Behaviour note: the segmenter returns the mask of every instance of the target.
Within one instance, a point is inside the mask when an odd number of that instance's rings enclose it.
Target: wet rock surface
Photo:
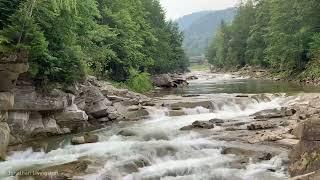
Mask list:
[[[152,81],[154,85],[154,86],[158,87],[167,88],[175,88],[183,86],[187,86],[188,85],[187,78],[182,75],[172,74],[162,74],[160,75],[159,75],[152,77]],[[188,80],[193,79],[196,77],[194,76],[190,76]]]
[[[186,126],[181,128],[180,130],[184,131],[188,130],[197,129],[212,129],[216,126],[213,125],[215,124],[209,121],[196,121],[191,124],[193,125]]]
[[[41,169],[36,169],[31,171],[36,175],[18,175],[17,178],[19,180],[62,180],[73,179],[73,177],[78,176],[85,175],[85,173],[88,168],[88,167],[91,162],[87,160],[80,160],[68,163],[67,163],[60,165],[53,166]],[[24,171],[21,171],[22,172],[17,172],[17,174],[24,174]],[[25,171],[26,172],[32,172],[30,171]]]
[[[96,135],[87,133],[81,136],[76,136],[71,139],[71,143],[75,145],[84,144],[91,143],[95,143],[99,141],[99,137]]]
[[[86,156],[90,155],[90,164],[77,166],[77,161],[69,167],[62,165],[52,166],[44,169],[50,171],[64,167],[59,177],[70,179],[82,179],[90,174],[90,178],[120,179],[124,178],[141,179],[167,179],[179,177],[186,179],[194,177],[206,179],[213,177],[217,179],[243,179],[246,173],[258,179],[283,179],[287,177],[285,170],[287,159],[286,153],[297,143],[298,139],[291,134],[295,132],[306,133],[302,137],[308,137],[308,125],[298,131],[294,130],[298,122],[303,122],[299,116],[306,114],[305,120],[317,115],[317,105],[313,104],[313,110],[309,112],[310,105],[305,105],[305,108],[299,108],[289,103],[293,98],[278,95],[262,94],[220,94],[193,96],[177,96],[163,97],[151,99],[122,89],[116,89],[91,77],[85,83],[69,89],[65,94],[72,93],[74,100],[68,100],[68,106],[61,110],[43,111],[15,110],[10,116],[16,127],[25,128],[31,123],[32,132],[47,129],[53,132],[57,129],[62,130],[68,129],[72,130],[95,123],[105,128],[93,133],[99,135],[99,140],[96,136],[88,138],[84,133],[75,137],[69,135],[74,144],[93,143],[89,145],[76,146],[64,145],[58,150],[42,155],[41,159],[47,159],[59,164],[62,157]],[[306,154],[307,148],[297,148],[304,151],[295,153],[293,161],[302,163],[301,154]],[[301,170],[292,168],[294,172],[305,173],[316,169],[317,162],[314,162],[311,166]],[[74,112],[83,112],[88,116],[88,120],[80,120],[76,114],[67,116],[68,111]],[[219,174],[221,168],[233,172]],[[74,122],[68,125],[63,123],[64,117],[68,117],[66,121]],[[300,146],[311,149],[312,145],[304,144]],[[280,102],[274,101],[276,96],[284,100]],[[7,114],[3,113],[0,119],[5,119]],[[306,159],[312,157],[315,148]],[[75,127],[71,125],[77,123],[81,126]],[[30,114],[38,114],[33,116],[30,122]],[[50,159],[53,155],[57,155],[54,159]],[[318,140],[309,139],[313,142]],[[107,124],[112,126],[103,126]],[[300,101],[305,102],[306,99]]]

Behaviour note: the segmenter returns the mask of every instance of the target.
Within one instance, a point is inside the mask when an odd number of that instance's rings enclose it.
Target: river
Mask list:
[[[288,102],[288,97],[282,93],[294,94],[301,92],[315,92],[319,89],[303,87],[289,83],[255,80],[223,74],[198,74],[200,79],[191,81],[189,87],[176,90],[158,90],[154,93],[154,97],[162,101],[175,99],[179,99],[181,94],[185,96],[191,95],[197,98],[212,99],[217,107],[213,111],[202,107],[190,108],[184,108],[185,115],[177,116],[168,116],[169,109],[165,107],[149,107],[150,118],[136,122],[122,122],[94,132],[99,136],[100,142],[75,146],[70,144],[67,137],[65,141],[58,141],[59,148],[48,151],[34,152],[30,149],[23,151],[11,152],[7,160],[0,163],[0,179],[15,179],[9,174],[21,170],[27,170],[36,167],[45,167],[74,161],[78,159],[89,159],[93,161],[85,175],[78,178],[89,180],[121,180],[151,180],[155,179],[172,180],[249,180],[278,180],[287,179],[287,149],[264,145],[253,145],[237,141],[234,137],[227,141],[228,133],[224,132],[223,127],[218,127],[205,131],[179,131],[180,128],[189,125],[196,120],[205,121],[215,118],[226,120],[234,120],[240,122],[249,122],[253,119],[249,115],[262,110],[281,107]],[[255,161],[249,158],[243,167],[239,168],[239,162],[244,158],[230,154],[222,154],[223,148],[230,147],[244,147],[260,151],[268,150],[276,152],[276,155],[269,160]],[[252,94],[269,93],[270,100],[244,98],[243,102],[234,96],[248,93]],[[125,136],[118,133],[124,130],[131,135]]]

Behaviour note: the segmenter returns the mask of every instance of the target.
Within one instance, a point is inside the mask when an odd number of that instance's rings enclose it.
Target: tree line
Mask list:
[[[188,65],[188,61],[182,48],[183,36],[176,24],[165,19],[165,13],[158,0],[124,0],[118,1],[110,0],[0,0],[0,55],[4,56],[13,53],[24,51],[28,53],[30,67],[29,74],[36,79],[43,81],[56,82],[72,82],[82,80],[86,75],[90,74],[120,82],[125,82],[131,77],[139,76],[146,77],[150,74],[185,71]]]
[[[244,2],[241,1],[234,21],[230,24],[221,21],[220,29],[210,44],[206,55],[210,63],[217,67],[223,68],[242,67],[247,65],[258,66],[271,69],[275,73],[284,76],[299,76],[316,78],[320,76],[320,5],[319,0],[292,0],[288,1],[280,0],[248,0]]]

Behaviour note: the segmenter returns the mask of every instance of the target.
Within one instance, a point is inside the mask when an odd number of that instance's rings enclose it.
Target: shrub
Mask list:
[[[131,69],[130,71],[130,75],[128,81],[127,79],[127,84],[129,89],[136,92],[143,93],[147,92],[153,89],[152,83],[150,79],[150,74],[143,72],[142,73],[134,69]]]

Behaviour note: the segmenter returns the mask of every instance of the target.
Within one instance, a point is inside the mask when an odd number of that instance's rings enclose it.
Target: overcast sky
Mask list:
[[[160,1],[162,5],[165,9],[167,13],[168,18],[173,19],[175,19],[191,13],[200,11],[205,10],[219,10],[234,6],[235,6],[238,1],[239,0],[160,0]]]

